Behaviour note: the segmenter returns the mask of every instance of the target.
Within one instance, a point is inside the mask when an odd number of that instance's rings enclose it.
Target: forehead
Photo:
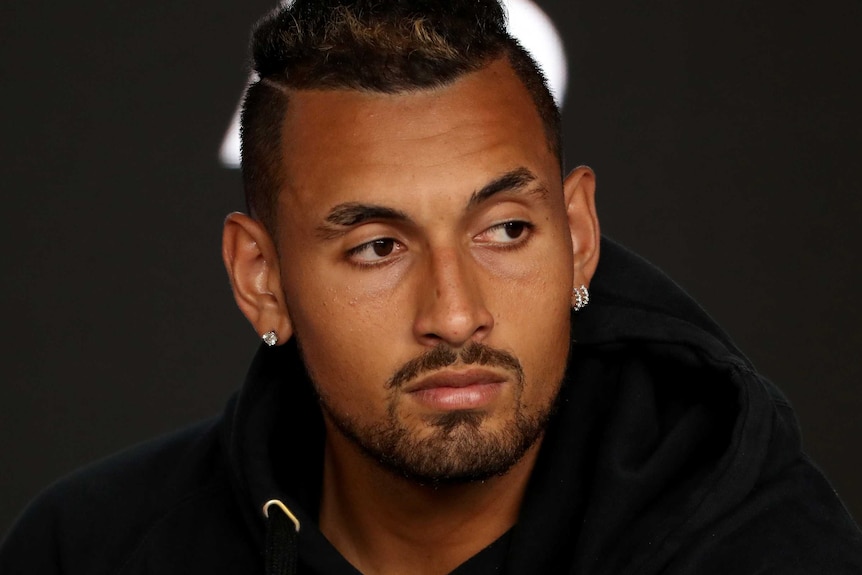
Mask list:
[[[285,186],[279,199],[282,214],[300,213],[312,215],[339,201],[411,199],[428,192],[468,193],[501,174],[524,166],[538,175],[549,190],[559,186],[559,165],[549,148],[541,120],[530,95],[505,60],[500,60],[445,87],[404,93],[386,94],[346,90],[304,90],[292,92],[283,125],[282,168]]]

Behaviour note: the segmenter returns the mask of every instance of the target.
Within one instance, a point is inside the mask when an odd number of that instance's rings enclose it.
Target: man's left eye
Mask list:
[[[404,245],[392,238],[380,238],[365,243],[348,250],[348,260],[356,265],[365,266],[375,265],[386,261],[390,258],[399,254],[404,250]]]
[[[489,243],[508,244],[524,241],[527,237],[533,226],[529,222],[517,221],[509,221],[493,226],[481,234],[484,241]]]

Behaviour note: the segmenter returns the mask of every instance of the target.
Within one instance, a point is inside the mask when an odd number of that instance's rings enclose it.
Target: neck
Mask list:
[[[419,575],[436,575],[448,573],[496,540],[515,524],[523,497],[538,451],[539,441],[506,474],[483,481],[457,485],[435,486],[422,485],[391,472],[369,458],[337,431],[328,430],[325,454],[320,519],[321,531],[346,559],[365,575],[384,575],[409,572]]]

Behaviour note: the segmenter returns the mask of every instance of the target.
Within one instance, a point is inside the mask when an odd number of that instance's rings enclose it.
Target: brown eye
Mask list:
[[[390,239],[381,239],[379,240],[374,240],[371,244],[372,249],[375,255],[381,257],[385,257],[389,255],[393,252],[395,244],[394,240]]]
[[[502,222],[489,228],[476,237],[480,243],[502,247],[511,248],[519,247],[525,244],[531,237],[531,232],[534,228],[533,224],[528,221],[513,220]]]
[[[357,265],[364,266],[370,266],[391,261],[407,248],[397,240],[392,238],[380,238],[378,239],[369,241],[353,248],[347,251],[347,256],[348,260]]]
[[[525,222],[515,221],[504,223],[503,227],[508,238],[512,239],[516,239],[520,237],[524,232],[526,228],[527,224]]]

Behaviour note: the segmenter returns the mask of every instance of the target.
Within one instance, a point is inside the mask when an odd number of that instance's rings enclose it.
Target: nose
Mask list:
[[[460,347],[471,341],[482,341],[493,328],[494,319],[487,307],[481,289],[476,280],[469,256],[462,254],[456,249],[445,249],[433,254],[428,260],[425,277],[420,279],[419,296],[419,303],[414,324],[414,333],[418,340],[425,345],[432,346],[445,343],[453,347]]]

